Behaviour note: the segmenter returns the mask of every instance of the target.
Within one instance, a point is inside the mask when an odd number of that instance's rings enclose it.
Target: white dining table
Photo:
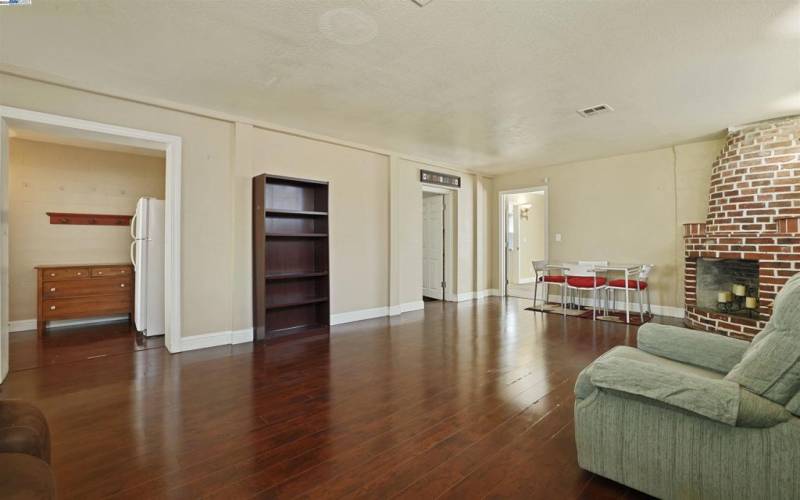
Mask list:
[[[629,291],[631,290],[628,285],[630,277],[638,273],[641,268],[641,264],[621,263],[610,263],[603,265],[597,265],[593,266],[592,270],[597,273],[606,272],[619,272],[624,274],[625,286],[625,304],[626,322],[630,323],[630,300]],[[565,263],[549,264],[546,267],[550,269],[559,269],[563,274],[568,276],[568,270],[579,265],[577,262],[563,262]]]

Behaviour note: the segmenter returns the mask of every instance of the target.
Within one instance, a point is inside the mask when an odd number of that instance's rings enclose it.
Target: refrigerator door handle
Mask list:
[[[130,248],[130,257],[134,270],[135,272],[136,270],[136,263],[134,254],[135,250],[135,247],[137,240],[133,240],[131,243]]]
[[[135,224],[137,217],[138,213],[138,209],[133,216],[130,223],[130,231],[131,237],[135,239],[136,238],[135,231]]]

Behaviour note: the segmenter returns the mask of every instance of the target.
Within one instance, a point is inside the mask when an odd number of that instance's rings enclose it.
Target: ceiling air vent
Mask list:
[[[606,104],[597,105],[578,110],[577,111],[578,114],[586,118],[601,114],[610,112],[614,111],[613,108]]]

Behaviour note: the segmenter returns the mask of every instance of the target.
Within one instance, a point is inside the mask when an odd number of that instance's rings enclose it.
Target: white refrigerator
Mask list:
[[[165,335],[164,286],[164,259],[165,201],[147,197],[138,200],[135,214],[131,222],[131,235],[133,239],[130,252],[135,274],[135,302],[134,321],[137,330],[148,336]]]

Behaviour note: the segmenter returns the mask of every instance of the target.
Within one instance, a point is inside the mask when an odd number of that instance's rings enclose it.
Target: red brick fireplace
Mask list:
[[[685,224],[685,320],[688,326],[739,338],[750,339],[761,330],[770,317],[774,297],[790,276],[800,272],[800,115],[730,129],[726,143],[713,165],[709,198],[709,210],[706,222]],[[746,309],[745,298],[719,303],[716,295],[731,290],[731,282],[744,285],[746,294],[757,300],[756,309]]]

